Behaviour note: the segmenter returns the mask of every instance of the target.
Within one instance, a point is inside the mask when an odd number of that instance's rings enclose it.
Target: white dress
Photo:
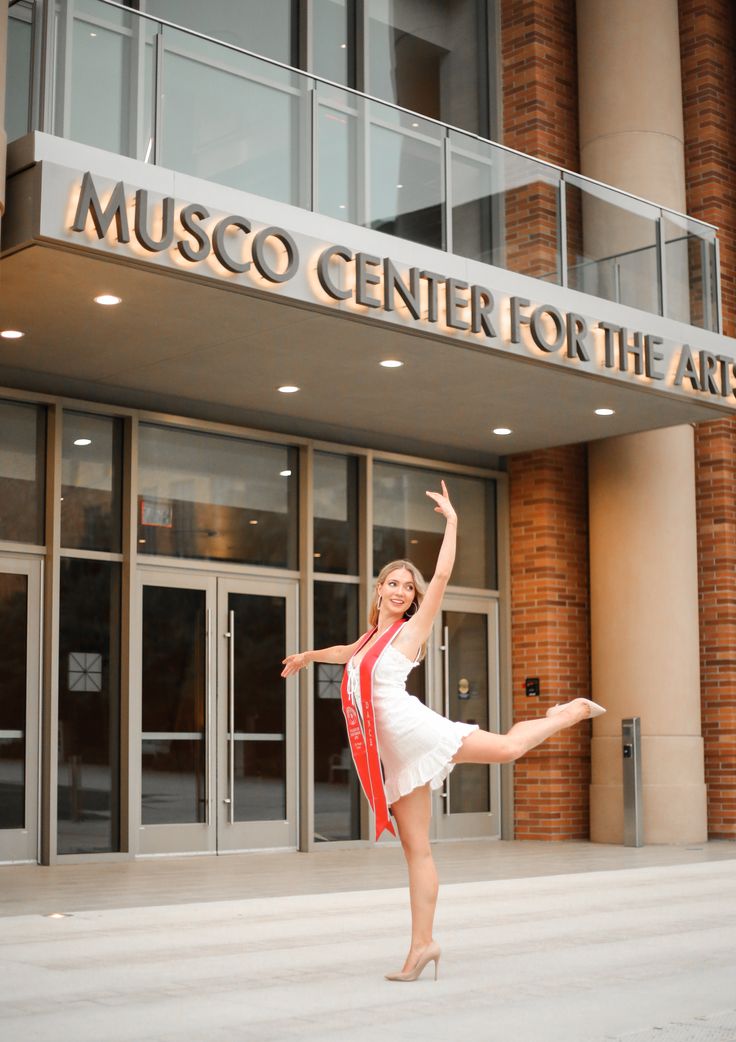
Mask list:
[[[432,789],[438,789],[455,765],[452,760],[464,737],[478,729],[478,725],[452,721],[430,709],[406,690],[406,678],[417,663],[411,661],[392,644],[388,644],[376,663],[373,674],[373,706],[380,758],[383,766],[386,799],[389,806],[418,787],[429,783]],[[348,665],[350,687],[358,693],[359,689],[359,669],[351,660]]]

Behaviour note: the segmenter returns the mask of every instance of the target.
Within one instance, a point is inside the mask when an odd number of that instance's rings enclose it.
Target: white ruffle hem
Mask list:
[[[373,704],[379,751],[384,773],[386,799],[389,806],[418,787],[429,783],[431,790],[439,789],[455,765],[451,760],[467,735],[478,729],[478,725],[449,720],[425,706],[420,700],[406,691],[406,678],[415,664],[390,644],[384,650],[375,666],[373,674]]]

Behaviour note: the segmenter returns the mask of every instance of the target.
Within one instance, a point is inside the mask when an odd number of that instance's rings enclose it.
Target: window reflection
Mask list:
[[[440,488],[440,479],[444,477],[452,500],[460,519],[456,560],[451,580],[451,585],[492,589],[497,589],[495,524],[495,482],[487,480],[377,462],[374,466],[373,494],[374,500],[373,539],[374,551],[373,562],[375,575],[388,562],[395,559],[409,559],[417,566],[428,581],[433,574],[445,527],[442,516],[434,512],[425,491]]]
[[[291,65],[296,65],[296,0],[269,0],[268,4],[259,0],[207,0],[206,4],[193,0],[145,0],[140,8],[160,18],[194,30],[216,39]]]
[[[19,829],[25,826],[25,745],[26,723],[26,686],[28,595],[28,580],[26,575],[0,572],[0,646],[2,650],[0,657],[0,829]]]
[[[65,547],[104,551],[119,552],[121,547],[122,441],[122,420],[70,412],[65,412],[63,421],[62,462],[61,544]]]
[[[58,850],[59,854],[114,851],[119,849],[119,769],[120,717],[119,653],[120,633],[120,564],[96,560],[62,559],[60,570],[59,694],[58,812]]]
[[[143,590],[142,647],[142,824],[153,824],[206,821],[206,785],[205,711],[206,693],[206,595],[205,590],[147,586]]]
[[[139,453],[138,546],[140,553],[230,561],[290,568],[297,568],[298,513],[297,494],[297,452],[292,448],[173,428],[144,425],[140,426]]]
[[[420,4],[412,0],[372,0],[366,5],[367,19],[367,93],[411,110],[478,134],[487,135],[487,49],[482,46],[488,35],[484,25],[486,4],[479,0],[425,0]]]
[[[352,762],[341,705],[340,690],[343,667],[316,662],[314,669],[314,792],[315,841],[351,840],[360,838],[360,786]],[[329,582],[314,582],[314,646],[320,648],[354,641],[358,635],[358,586]]]
[[[314,497],[314,568],[316,572],[338,573],[355,575],[358,571],[357,477],[357,460],[352,457],[320,453],[315,453],[313,477]]]
[[[37,406],[0,401],[0,539],[39,545],[44,542],[44,517],[45,413]]]

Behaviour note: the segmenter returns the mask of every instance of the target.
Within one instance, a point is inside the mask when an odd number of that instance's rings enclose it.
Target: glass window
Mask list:
[[[298,512],[297,493],[297,452],[293,448],[168,427],[141,425],[139,440],[138,544],[140,553],[238,562],[297,569]]]
[[[66,558],[61,560],[60,577],[58,806],[58,850],[60,854],[106,852],[119,850],[120,772],[120,564],[112,562]]]
[[[206,595],[205,590],[147,586],[143,588],[142,620],[142,797],[141,820],[143,825],[205,821],[207,802],[206,766]]]
[[[268,0],[267,4],[259,0],[207,0],[206,4],[198,0],[147,0],[140,5],[142,10],[173,23],[236,46],[290,65],[296,65],[296,0]]]
[[[5,125],[9,142],[26,134],[29,130],[32,59],[32,4],[23,2],[15,5],[8,15],[7,59]]]
[[[70,548],[117,552],[121,549],[122,440],[122,420],[64,411],[62,447],[61,545]]]
[[[2,650],[0,657],[0,829],[22,829],[25,825],[25,746],[26,724],[28,580],[26,575],[0,572],[0,646]]]
[[[346,0],[312,0],[312,22],[313,56],[310,71],[330,81],[348,86],[353,86],[354,75],[352,69],[353,39],[352,23],[353,3]]]
[[[459,518],[457,556],[451,580],[451,585],[492,589],[497,589],[496,561],[495,483],[484,479],[461,476],[385,463],[375,462],[374,468],[373,494],[374,498],[373,557],[375,575],[388,562],[395,559],[408,559],[415,563],[427,581],[432,578],[445,527],[442,516],[434,512],[431,502],[425,494],[427,489],[438,489],[443,476]]]
[[[372,0],[366,7],[367,56],[366,61],[367,93],[428,116],[484,136],[488,135],[487,95],[488,91],[488,57],[485,3],[481,0],[393,0]]]
[[[353,765],[342,710],[340,692],[343,666],[315,662],[314,671],[314,790],[315,841],[355,840],[360,838],[360,785]],[[352,642],[358,637],[358,586],[331,582],[314,582],[314,641],[317,648]]]
[[[161,163],[170,168],[273,199],[298,205],[302,157],[306,160],[300,128],[300,106],[310,81],[304,76],[169,28],[165,29],[164,76],[167,97],[163,117]]]
[[[44,543],[44,512],[45,414],[41,407],[0,401],[0,539],[39,545]]]
[[[314,458],[314,571],[356,575],[358,571],[357,477],[357,460],[352,457],[316,452]]]

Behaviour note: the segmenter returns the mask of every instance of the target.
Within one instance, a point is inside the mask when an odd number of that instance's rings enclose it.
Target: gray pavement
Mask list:
[[[443,948],[438,982],[429,970],[417,984],[385,982],[382,973],[400,966],[409,925],[406,889],[402,887],[215,899],[212,886],[206,900],[178,899],[175,889],[164,904],[146,900],[147,869],[141,866],[141,901],[134,905],[129,890],[118,908],[94,898],[60,919],[25,909],[0,919],[0,1039],[9,1042],[282,1042],[451,1040],[461,1038],[522,1042],[691,1042],[736,1042],[736,844],[709,846],[714,857],[663,858],[651,847],[650,864],[625,867],[449,882],[441,888],[436,935]],[[18,878],[63,878],[58,869],[0,869],[0,891]],[[270,855],[258,855],[265,880]],[[557,867],[563,844],[550,852]],[[621,852],[621,865],[630,865],[630,854]],[[46,882],[45,908],[53,897]],[[392,863],[396,853],[378,854]]]

